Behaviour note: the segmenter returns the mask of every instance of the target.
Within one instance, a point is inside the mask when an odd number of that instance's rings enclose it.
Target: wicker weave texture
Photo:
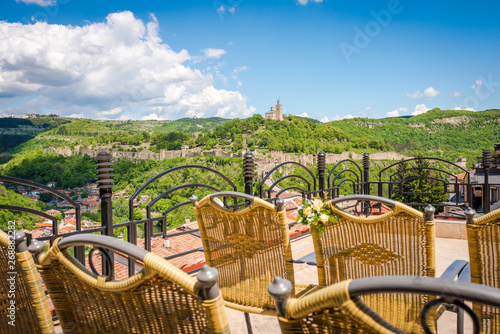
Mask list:
[[[323,233],[320,237],[316,230],[312,230],[313,241],[316,253],[320,286],[325,286],[348,279],[354,279],[373,276],[396,275],[435,276],[435,235],[434,222],[425,222],[423,214],[403,205],[397,205],[393,211],[379,216],[365,217],[355,217],[343,212],[336,207],[332,207],[333,212],[341,216],[337,223],[327,224]]]
[[[294,284],[292,256],[285,211],[277,212],[275,206],[257,198],[246,208],[240,211],[232,212],[221,207],[207,197],[195,205],[195,211],[201,234],[207,264],[218,269],[220,273],[218,283],[226,302],[227,306],[251,313],[273,314],[275,307],[274,300],[267,294],[267,287],[275,276],[285,277]]]
[[[500,288],[500,209],[479,218],[475,218],[472,224],[467,225],[469,251],[471,275],[471,282]],[[480,316],[482,323],[483,333],[500,333],[500,309],[488,306],[474,305],[475,312]]]
[[[8,252],[9,238],[7,234],[0,230],[0,251],[1,255],[0,264],[0,287],[1,291],[0,298],[0,333],[10,334],[41,333],[52,333],[54,330],[52,320],[44,291],[31,254],[27,251],[20,253],[16,253],[14,268],[10,267]],[[11,300],[15,300],[15,326],[8,325],[10,319],[6,317],[10,314],[9,309]],[[15,277],[14,289],[15,293],[15,298],[9,299],[10,283],[6,280]]]
[[[126,280],[105,282],[105,278],[95,275],[87,270],[67,251],[59,251],[56,242],[47,255],[41,258],[40,269],[60,320],[64,333],[217,333],[225,333],[229,332],[221,295],[213,300],[202,302],[198,297],[199,287],[195,280],[155,254],[149,253],[144,260],[144,270]]]
[[[323,287],[345,280],[376,276],[400,275],[423,276],[435,277],[435,230],[434,221],[426,221],[423,214],[398,202],[392,211],[378,216],[352,216],[329,204],[334,213],[340,216],[339,222],[327,224],[323,233],[319,236],[316,230],[312,228],[312,234],[316,255],[319,285]],[[381,294],[374,296],[366,295],[363,300],[367,305],[389,322],[410,333],[419,333],[421,328],[418,324],[419,312],[429,299],[425,296],[411,295],[402,296],[397,294]]]

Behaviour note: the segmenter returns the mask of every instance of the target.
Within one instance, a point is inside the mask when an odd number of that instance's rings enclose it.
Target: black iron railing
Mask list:
[[[464,168],[448,161],[437,158],[413,158],[398,162],[382,169],[379,173],[378,181],[370,180],[370,154],[364,153],[361,164],[351,159],[342,160],[328,170],[325,152],[320,152],[317,156],[316,166],[308,166],[292,161],[282,163],[275,166],[259,180],[255,172],[255,162],[253,154],[248,152],[243,157],[243,181],[245,193],[257,196],[272,202],[289,190],[298,193],[304,198],[319,196],[323,198],[335,198],[341,195],[354,194],[376,195],[393,199],[399,195],[410,194],[436,194],[449,196],[455,200],[438,203],[405,203],[418,206],[430,204],[437,206],[482,208],[485,214],[491,210],[491,195],[493,190],[494,202],[498,202],[500,185],[489,183],[492,156],[489,150],[484,150],[479,171],[484,182],[480,183],[474,180],[475,176]],[[129,199],[129,222],[113,224],[112,200],[113,180],[111,156],[106,152],[100,152],[96,157],[97,180],[101,205],[101,227],[90,229],[81,229],[81,205],[62,192],[47,186],[30,181],[6,176],[0,176],[0,181],[23,185],[44,190],[68,202],[75,210],[76,227],[74,232],[60,234],[56,218],[35,210],[1,204],[0,209],[25,212],[38,215],[52,221],[52,234],[38,238],[52,242],[61,235],[68,235],[80,233],[99,233],[112,236],[115,228],[127,227],[128,241],[137,244],[137,228],[143,225],[145,250],[151,250],[153,237],[173,238],[188,233],[195,233],[199,230],[190,230],[167,234],[167,216],[179,208],[192,204],[189,200],[171,206],[158,217],[152,217],[152,208],[154,204],[182,189],[189,188],[203,188],[215,192],[222,190],[237,190],[235,183],[220,172],[204,166],[192,165],[178,166],[162,172],[152,178],[139,187]],[[191,183],[177,184],[146,203],[146,219],[134,220],[134,202],[146,188],[163,177],[177,171],[200,169],[216,176],[227,189],[220,189],[211,184]],[[443,190],[439,192],[406,191],[405,184],[419,178],[438,184]],[[80,262],[85,262],[85,253],[82,246],[75,248],[75,255]],[[414,161],[429,161],[420,167],[403,167]],[[135,261],[129,260],[129,275],[135,274]],[[200,251],[198,248],[166,258],[182,256]],[[292,171],[285,175],[276,173],[284,167]],[[415,177],[412,173],[416,170],[428,176]],[[461,172],[461,178],[448,170],[455,170]],[[438,168],[438,164],[447,165],[448,169]],[[161,222],[157,225],[154,231],[155,222]],[[103,262],[103,271],[107,270]]]

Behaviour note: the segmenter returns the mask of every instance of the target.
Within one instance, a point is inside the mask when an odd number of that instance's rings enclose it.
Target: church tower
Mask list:
[[[275,111],[274,107],[271,107],[269,111],[265,113],[265,119],[270,119],[283,121],[283,115],[282,106],[280,102],[280,101],[279,97],[277,103]]]
[[[282,104],[281,106],[280,100],[278,97],[276,108],[276,119],[282,121],[283,119]]]

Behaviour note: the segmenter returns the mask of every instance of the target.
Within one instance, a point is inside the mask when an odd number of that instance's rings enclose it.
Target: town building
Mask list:
[[[98,213],[98,208],[99,202],[95,200],[86,200],[81,202],[81,207],[82,213]]]

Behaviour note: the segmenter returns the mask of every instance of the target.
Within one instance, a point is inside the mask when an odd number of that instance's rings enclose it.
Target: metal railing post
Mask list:
[[[97,165],[97,175],[98,179],[97,181],[101,205],[101,225],[105,228],[104,232],[106,235],[113,236],[112,206],[112,196],[113,180],[111,156],[107,151],[101,151],[96,155]],[[103,276],[109,273],[110,268],[103,256],[102,260]]]
[[[370,154],[365,152],[364,154],[363,152],[363,169],[364,173],[363,177],[364,185],[364,194],[366,195],[370,195],[369,173],[370,163]]]
[[[484,173],[483,198],[483,212],[485,213],[489,213],[490,211],[490,193],[489,178],[489,174],[491,167],[491,153],[489,149],[484,149],[483,152],[483,156],[482,158]]]
[[[325,195],[324,191],[325,189],[325,181],[326,161],[326,154],[323,152],[319,152],[317,158],[318,178],[318,190],[321,192],[319,193],[321,198],[324,199]]]
[[[253,179],[255,174],[254,170],[255,166],[254,157],[252,153],[250,152],[246,152],[243,158],[244,159],[243,163],[244,173],[245,193],[251,195],[253,195]]]

